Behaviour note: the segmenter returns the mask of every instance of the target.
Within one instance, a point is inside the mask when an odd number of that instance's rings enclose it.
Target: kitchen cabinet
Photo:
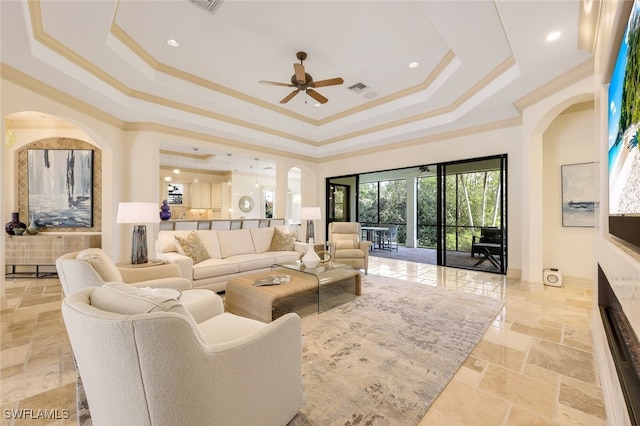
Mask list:
[[[215,210],[220,210],[222,207],[222,183],[218,182],[213,182],[215,183],[211,183],[211,208]]]
[[[207,182],[199,182],[190,184],[191,202],[191,208],[196,209],[207,209],[211,208],[211,184]]]

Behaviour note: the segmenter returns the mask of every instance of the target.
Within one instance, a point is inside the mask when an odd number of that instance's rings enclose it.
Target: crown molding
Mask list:
[[[392,144],[358,150],[348,153],[324,157],[319,160],[320,163],[329,162],[349,158],[354,158],[366,154],[381,153],[403,148],[411,147],[416,145],[441,141],[500,129],[518,126],[522,124],[521,116],[508,119],[452,131],[444,132],[427,136],[410,139]]]
[[[516,101],[514,105],[520,113],[525,109],[562,90],[594,74],[594,60],[591,58],[555,79]]]

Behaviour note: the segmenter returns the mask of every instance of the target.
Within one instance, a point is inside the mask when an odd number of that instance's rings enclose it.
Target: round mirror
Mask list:
[[[239,203],[239,207],[241,211],[247,213],[253,210],[254,202],[252,198],[248,196],[244,196],[240,198]]]

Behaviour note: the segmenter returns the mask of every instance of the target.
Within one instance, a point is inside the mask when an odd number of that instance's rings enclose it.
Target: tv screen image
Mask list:
[[[608,97],[608,161],[609,183],[609,214],[613,216],[621,216],[625,215],[640,216],[640,158],[638,144],[638,128],[640,124],[640,0],[634,0],[629,20],[620,47],[610,82]]]

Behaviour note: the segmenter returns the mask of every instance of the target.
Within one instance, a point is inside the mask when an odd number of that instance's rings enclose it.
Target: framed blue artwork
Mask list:
[[[89,228],[93,226],[93,150],[79,149],[29,149],[27,154],[28,174],[28,199],[29,221],[34,221],[38,227],[56,228],[83,227]]]
[[[597,163],[585,163],[565,165],[561,165],[562,187],[562,226],[567,227],[595,227],[599,204],[598,199],[598,194]]]

